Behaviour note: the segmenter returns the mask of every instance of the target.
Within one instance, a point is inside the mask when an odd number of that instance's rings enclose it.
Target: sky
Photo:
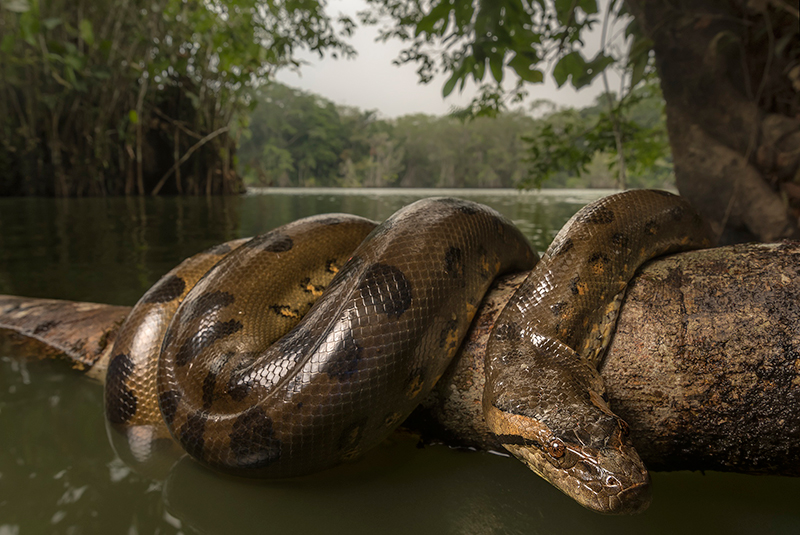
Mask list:
[[[439,115],[447,114],[453,106],[462,106],[468,103],[474,94],[476,87],[468,85],[460,96],[456,88],[446,100],[442,96],[442,87],[447,78],[441,74],[426,85],[419,84],[415,63],[396,67],[392,62],[404,46],[399,41],[375,42],[378,28],[359,26],[348,42],[358,51],[355,59],[335,59],[327,57],[321,60],[315,55],[307,54],[299,56],[309,63],[297,73],[286,70],[279,72],[276,78],[281,83],[320,95],[340,105],[352,106],[367,110],[378,110],[383,118],[393,118],[408,114],[420,113]],[[576,92],[568,83],[559,90],[547,70],[545,84],[528,85],[529,102],[538,99],[547,99],[563,106],[581,107],[590,105],[603,88],[600,77],[590,86]],[[333,18],[339,13],[347,14],[356,20],[356,12],[366,7],[364,0],[328,0],[327,11]],[[592,57],[599,49],[599,29],[587,38],[587,56]],[[612,72],[609,80],[612,90],[618,87],[619,81]]]

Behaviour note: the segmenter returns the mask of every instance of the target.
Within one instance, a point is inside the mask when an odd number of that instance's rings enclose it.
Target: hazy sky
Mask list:
[[[326,58],[320,60],[314,55],[303,56],[310,64],[302,67],[299,75],[287,70],[278,74],[277,79],[282,83],[321,95],[338,104],[352,106],[367,110],[378,109],[384,117],[390,118],[413,113],[423,113],[439,115],[447,113],[452,106],[469,103],[475,88],[467,86],[463,94],[459,95],[457,89],[445,100],[442,96],[442,87],[446,78],[441,75],[426,85],[419,84],[415,64],[409,64],[399,67],[391,63],[403,46],[398,40],[386,43],[375,42],[376,27],[359,27],[349,41],[359,55],[351,60]],[[528,85],[529,100],[548,99],[560,104],[579,107],[591,104],[602,89],[599,76],[593,85],[577,92],[567,84],[558,90],[547,70],[544,84]],[[339,13],[345,13],[355,19],[355,13],[365,7],[364,0],[329,0],[327,11],[334,17]],[[599,34],[586,39],[591,50],[586,54],[592,56],[599,47]],[[612,90],[618,89],[619,80],[612,75],[610,82]]]

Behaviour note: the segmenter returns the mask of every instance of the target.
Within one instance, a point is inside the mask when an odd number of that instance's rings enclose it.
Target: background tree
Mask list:
[[[372,8],[362,14],[362,21],[381,25],[381,37],[402,39],[409,44],[396,61],[417,63],[420,80],[427,83],[439,70],[450,75],[442,90],[446,95],[470,80],[482,85],[480,94],[463,113],[468,116],[495,111],[524,96],[526,84],[542,82],[548,67],[559,86],[568,81],[579,89],[614,66],[623,68],[621,91],[597,123],[613,137],[620,181],[626,180],[626,123],[623,112],[636,88],[647,81],[648,73],[657,72],[666,102],[667,123],[679,190],[707,216],[724,239],[798,237],[798,214],[800,210],[800,96],[800,49],[797,5],[787,0],[677,0],[662,2],[609,0],[600,14],[596,0],[433,0],[368,0]],[[599,23],[602,29],[601,51],[586,58],[585,32]],[[510,90],[503,86],[506,71],[516,73],[516,85]],[[613,37],[624,24],[625,46],[617,46]],[[606,94],[612,93],[605,78]]]
[[[346,54],[352,52],[333,29],[320,1],[314,0],[216,0],[208,2],[121,0],[76,1],[3,0],[0,4],[0,194],[54,194],[59,196],[92,194],[181,192],[188,193],[230,193],[242,190],[236,168],[237,120],[251,102],[250,91],[283,67],[300,65],[295,55],[299,49]],[[354,23],[343,17],[341,28],[348,35]]]

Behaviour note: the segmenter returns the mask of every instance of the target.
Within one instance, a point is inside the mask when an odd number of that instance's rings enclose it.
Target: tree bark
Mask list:
[[[612,409],[628,422],[634,444],[649,468],[657,470],[715,470],[800,476],[800,256],[800,242],[765,245],[740,245],[679,254],[653,261],[637,273],[626,294],[613,340],[601,369]],[[526,275],[521,273],[499,280],[481,306],[459,354],[433,392],[405,424],[430,439],[483,449],[502,449],[486,427],[482,412],[483,356],[488,335],[499,312]],[[0,296],[0,327],[34,338],[69,357],[78,367],[101,379],[116,330],[130,310],[126,307]]]
[[[645,36],[653,41],[656,63],[666,104],[667,126],[672,148],[678,189],[708,219],[726,244],[756,238],[762,241],[799,237],[800,193],[800,123],[800,47],[796,4],[783,0],[748,1],[744,0],[682,0],[667,2],[627,0],[628,7]]]

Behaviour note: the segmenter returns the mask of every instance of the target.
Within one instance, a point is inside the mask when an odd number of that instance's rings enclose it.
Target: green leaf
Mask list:
[[[566,26],[568,21],[572,18],[573,6],[573,0],[555,0],[554,5],[556,10],[557,20],[562,26]]]
[[[578,0],[578,6],[587,14],[596,14],[598,11],[597,3],[596,0]]]
[[[553,76],[559,88],[571,77],[580,76],[583,72],[586,64],[585,61],[579,52],[571,52],[560,59],[555,66],[553,70]]]
[[[135,125],[139,122],[138,114],[136,110],[131,109],[130,111],[129,109],[128,115],[130,122]]]
[[[489,57],[489,62],[491,71],[494,78],[498,83],[501,83],[504,75],[503,68],[503,60],[501,55],[497,54],[494,54]]]
[[[629,59],[628,66],[631,70],[631,88],[636,87],[640,81],[644,78],[645,72],[649,59],[649,53],[654,43],[650,40],[645,38],[640,35],[636,35],[633,40],[629,54]]]
[[[79,29],[80,35],[83,40],[87,44],[91,46],[94,44],[94,36],[91,22],[87,19],[82,19],[79,24]]]
[[[449,96],[452,92],[454,88],[460,77],[459,72],[454,72],[449,79],[445,84],[442,91],[443,96],[445,97]]]
[[[424,32],[427,33],[437,33],[442,34],[447,25],[447,23],[452,6],[448,0],[442,0],[441,2],[432,8],[430,12],[421,19],[416,25],[415,36],[417,36]],[[434,28],[439,21],[445,20],[444,27],[438,32],[434,32]]]
[[[609,65],[614,63],[615,59],[611,56],[607,56],[600,52],[592,61],[584,64],[582,71],[577,76],[573,75],[572,80],[572,84],[577,90],[591,83],[595,77],[603,72]]]
[[[508,62],[509,66],[514,69],[518,76],[525,81],[531,83],[541,83],[544,79],[544,75],[542,71],[534,68],[538,61],[531,61],[530,58],[522,54],[517,54],[513,59]]]

